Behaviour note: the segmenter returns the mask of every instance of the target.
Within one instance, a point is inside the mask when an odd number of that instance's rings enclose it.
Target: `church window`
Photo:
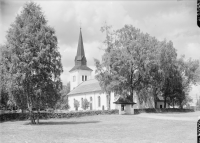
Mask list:
[[[110,96],[106,95],[106,102],[107,108],[109,105],[109,97]]]
[[[85,74],[85,81],[87,81],[87,76]]]
[[[73,82],[77,81],[76,80],[76,76],[73,76]]]
[[[83,108],[83,98],[81,98],[81,104]]]
[[[98,97],[98,107],[102,106],[101,105],[101,99],[99,95]]]
[[[82,75],[82,81],[84,81],[84,75]]]
[[[92,97],[90,97],[90,101],[92,101]]]

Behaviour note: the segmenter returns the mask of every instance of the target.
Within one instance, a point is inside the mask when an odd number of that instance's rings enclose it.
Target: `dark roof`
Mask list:
[[[79,40],[78,44],[77,53],[75,59],[75,65],[87,65],[87,61],[85,55],[83,41],[81,29],[80,30]]]
[[[85,65],[76,65],[68,72],[71,72],[75,70],[87,70],[94,71],[91,69]]]
[[[92,80],[85,81],[80,84],[74,89],[68,93],[68,95],[72,95],[84,93],[99,91],[102,91],[101,86],[100,88],[99,82],[95,79],[90,79]]]
[[[136,103],[126,98],[119,97],[115,102],[112,103],[119,104],[136,104]]]
[[[157,101],[164,101],[164,98],[162,96],[158,96],[157,99]]]

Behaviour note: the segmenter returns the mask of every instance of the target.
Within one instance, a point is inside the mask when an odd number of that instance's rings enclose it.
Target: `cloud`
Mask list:
[[[187,44],[185,52],[185,55],[187,52],[187,57],[190,58],[191,56],[192,59],[196,59],[200,60],[200,43],[191,43]]]
[[[168,40],[172,40],[175,48],[177,49],[178,55],[185,54],[187,58],[191,57],[196,59],[200,59],[199,53],[200,45],[199,37],[200,33],[196,23],[196,1],[123,1],[52,1],[34,1],[40,5],[45,15],[49,25],[55,29],[58,41],[59,50],[62,56],[62,62],[64,71],[61,76],[63,83],[67,83],[69,76],[69,71],[74,65],[74,60],[77,48],[80,29],[80,21],[82,30],[85,52],[88,66],[95,70],[94,63],[94,58],[100,59],[104,51],[98,48],[102,46],[102,42],[105,38],[105,33],[101,33],[100,29],[106,22],[108,25],[112,25],[114,30],[121,28],[126,24],[131,24],[145,33],[146,32],[160,40],[166,39]],[[26,1],[5,1],[1,1],[1,12],[0,16],[1,20],[0,39],[0,43],[4,43],[6,32],[18,13],[25,2]]]

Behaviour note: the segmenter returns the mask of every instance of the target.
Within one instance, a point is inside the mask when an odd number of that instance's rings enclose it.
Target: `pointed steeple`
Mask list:
[[[78,45],[77,52],[75,59],[75,65],[87,65],[87,61],[85,55],[83,41],[81,29],[80,27],[80,32]]]
[[[91,71],[93,70],[88,67],[87,66],[87,61],[85,55],[83,41],[81,29],[80,27],[80,32],[78,44],[77,51],[77,53],[75,57],[75,66],[68,72],[71,72],[75,70],[86,70]]]

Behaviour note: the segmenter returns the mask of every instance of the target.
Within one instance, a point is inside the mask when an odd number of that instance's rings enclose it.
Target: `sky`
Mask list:
[[[101,56],[105,53],[102,49],[103,44],[102,43],[105,38],[105,33],[100,32],[100,28],[107,23],[107,25],[112,25],[113,30],[121,29],[126,24],[130,24],[144,32],[156,37],[159,40],[163,40],[172,41],[174,46],[177,50],[178,56],[184,55],[188,58],[196,59],[200,60],[200,29],[197,25],[197,0],[180,1],[174,0],[169,1],[165,0],[155,1],[157,0],[129,1],[86,1],[61,1],[63,0],[53,1],[37,0],[36,3],[40,5],[49,25],[55,29],[58,42],[59,50],[62,56],[62,63],[64,71],[61,76],[63,84],[67,84],[69,80],[69,71],[74,65],[74,59],[76,54],[78,43],[78,39],[81,26],[84,44],[84,48],[88,66],[94,70],[92,74],[94,77],[95,73],[94,58],[101,60]],[[9,28],[12,22],[14,22],[16,16],[23,9],[23,5],[27,2],[22,0],[18,1],[0,0],[0,45],[6,42],[5,35],[6,37],[6,32]],[[200,95],[200,86],[193,86],[190,95],[196,99],[196,95]]]

